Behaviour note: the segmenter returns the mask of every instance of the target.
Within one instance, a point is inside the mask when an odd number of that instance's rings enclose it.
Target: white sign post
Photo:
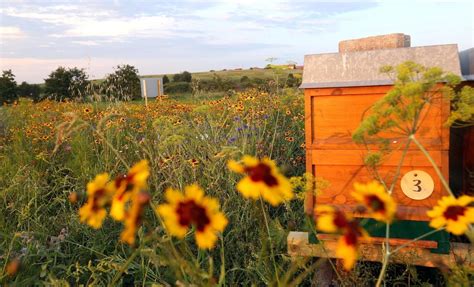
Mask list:
[[[147,98],[147,90],[146,85],[146,81],[144,78],[143,83],[143,93],[145,100],[145,106],[148,107]]]

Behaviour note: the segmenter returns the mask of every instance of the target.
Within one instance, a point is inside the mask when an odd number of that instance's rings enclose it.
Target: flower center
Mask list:
[[[348,223],[344,215],[340,211],[336,211],[338,212],[335,212],[334,225],[339,228],[344,228],[346,227]]]
[[[203,231],[210,222],[210,220],[206,213],[206,209],[197,204],[193,200],[190,200],[179,203],[176,212],[178,213],[180,225],[184,226],[188,226],[193,223],[196,227],[197,231]]]
[[[117,189],[120,189],[125,183],[125,188],[119,196],[118,199],[121,200],[124,194],[128,191],[132,190],[134,186],[133,180],[135,176],[135,174],[126,174],[128,175],[124,175],[118,176],[115,180],[115,185]]]
[[[385,203],[378,197],[374,195],[371,195],[366,198],[367,205],[368,204],[373,211],[378,212],[384,212],[385,210]]]
[[[278,183],[277,179],[271,174],[271,168],[267,165],[263,163],[259,163],[257,166],[253,167],[246,167],[245,170],[247,174],[248,174],[252,181],[256,182],[260,182],[263,181],[267,186],[271,187],[279,184]]]
[[[466,207],[460,206],[450,206],[445,210],[444,215],[444,217],[447,219],[452,219],[450,220],[456,221],[458,218],[459,217],[464,215],[466,210]]]
[[[348,231],[344,236],[344,238],[346,245],[351,246],[356,246],[357,242],[357,236],[356,232]]]

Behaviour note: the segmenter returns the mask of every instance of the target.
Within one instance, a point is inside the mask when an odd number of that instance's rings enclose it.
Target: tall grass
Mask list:
[[[269,284],[273,275],[268,246],[262,244],[266,235],[261,216],[254,204],[241,198],[235,190],[236,177],[226,170],[226,162],[231,158],[238,158],[245,154],[271,157],[284,167],[287,176],[304,174],[303,123],[303,99],[300,93],[292,91],[279,98],[255,90],[239,94],[233,98],[224,98],[199,104],[184,104],[171,100],[150,103],[148,108],[136,103],[87,104],[43,102],[36,104],[24,101],[1,110],[0,169],[0,231],[0,262],[4,265],[13,258],[21,258],[21,270],[14,278],[4,277],[2,281],[20,285],[77,284],[107,284],[134,250],[119,242],[120,225],[109,220],[102,229],[94,230],[78,222],[77,209],[83,203],[86,184],[98,173],[106,171],[116,175],[126,172],[126,167],[120,158],[129,165],[146,158],[151,164],[150,191],[155,202],[162,202],[165,187],[181,188],[197,181],[208,194],[218,198],[230,223],[223,235],[223,242],[209,253],[215,267],[225,262],[225,282],[229,284],[256,285]],[[294,201],[278,208],[269,208],[271,234],[275,247],[279,266],[289,266],[290,262],[286,255],[286,234],[289,225],[296,230],[303,221],[302,201]],[[130,265],[123,280],[146,285],[152,282],[174,284],[178,279],[169,266],[162,266],[164,253],[159,250],[148,250],[149,256],[138,255]],[[149,225],[143,226],[139,234],[163,231],[151,229],[159,225],[155,216],[149,209],[146,214]],[[197,262],[204,267],[209,265],[208,257],[193,247]],[[68,197],[75,193],[82,195],[77,203],[69,201]],[[190,237],[187,242],[194,247]]]

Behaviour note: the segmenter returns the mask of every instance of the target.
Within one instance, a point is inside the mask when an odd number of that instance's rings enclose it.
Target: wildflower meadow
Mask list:
[[[0,180],[2,205],[0,209],[1,285],[49,286],[290,286],[319,284],[321,267],[330,263],[337,276],[333,283],[342,286],[360,286],[444,284],[448,282],[462,286],[471,282],[473,273],[467,266],[448,266],[449,272],[389,264],[390,257],[405,246],[385,250],[383,264],[359,261],[359,243],[372,240],[358,217],[330,205],[316,205],[313,218],[304,215],[305,194],[316,194],[331,186],[331,182],[306,173],[305,160],[304,98],[301,90],[288,88],[275,92],[252,88],[216,98],[194,97],[185,101],[167,97],[149,101],[113,102],[42,101],[37,103],[23,99],[0,108]],[[444,75],[442,71],[422,67],[412,62],[397,67],[397,81],[392,92],[375,104],[376,110],[363,121],[353,136],[355,141],[363,142],[390,129],[406,125],[406,137],[415,143],[419,116],[430,103],[428,95]],[[391,194],[393,188],[375,173],[372,181],[357,183],[349,187],[352,197],[369,217],[389,227],[397,218],[397,203]],[[468,195],[458,196],[452,193],[427,212],[434,232],[445,230],[455,235],[470,234],[474,221],[474,198]],[[291,257],[287,250],[287,236],[290,231],[337,234],[336,260],[308,257]],[[442,92],[448,96],[467,95],[472,101],[472,90],[457,94],[448,83]],[[380,248],[390,248],[388,231],[386,244]],[[371,163],[376,172],[377,163]]]

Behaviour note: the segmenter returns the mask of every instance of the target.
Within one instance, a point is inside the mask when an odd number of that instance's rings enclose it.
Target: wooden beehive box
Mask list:
[[[316,204],[330,204],[362,217],[365,215],[355,213],[356,204],[351,195],[354,182],[368,182],[374,178],[364,164],[364,158],[367,153],[366,146],[354,144],[352,134],[359,125],[366,111],[392,88],[393,81],[386,75],[379,72],[381,67],[388,65],[395,66],[406,61],[412,61],[427,67],[440,67],[445,71],[461,76],[459,57],[457,45],[446,45],[415,47],[409,47],[404,35],[397,34],[392,37],[402,37],[399,47],[393,47],[398,41],[391,41],[390,48],[386,49],[375,39],[375,48],[366,42],[361,45],[340,45],[340,53],[309,55],[305,57],[302,89],[305,95],[305,113],[306,157],[307,171],[319,178],[329,181],[329,187],[315,197],[311,192],[307,194],[305,205],[307,214],[311,214]],[[447,195],[431,164],[418,148],[412,143],[403,163],[400,176],[395,184],[393,195],[398,204],[397,221],[392,227],[394,237],[413,238],[428,230],[427,217],[426,212],[434,206],[441,197]],[[449,114],[450,108],[450,101],[439,98],[432,103],[423,120],[416,136],[429,152],[445,177],[449,179],[449,163],[450,131],[444,124]],[[426,173],[433,182],[432,194],[423,199],[411,198],[402,191],[401,184],[403,176],[409,172],[416,173]],[[379,171],[381,176],[390,183],[401,157],[406,138],[395,134],[388,134],[393,152],[383,161]],[[444,243],[446,252],[447,237],[440,236],[433,248],[440,248]],[[373,236],[384,236],[384,234],[373,232]],[[413,222],[422,223],[421,225],[408,225]],[[369,146],[373,151],[378,147]]]

